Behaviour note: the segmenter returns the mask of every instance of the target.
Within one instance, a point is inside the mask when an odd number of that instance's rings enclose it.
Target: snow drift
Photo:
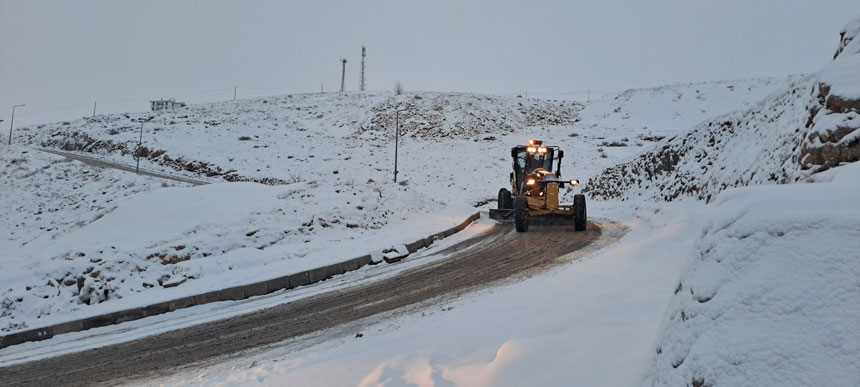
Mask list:
[[[838,174],[831,183],[750,187],[728,190],[717,199],[697,245],[695,257],[676,288],[654,359],[646,374],[646,385],[739,386],[834,386],[852,384],[860,379],[860,337],[855,326],[860,319],[860,259],[860,198],[855,194],[860,188],[860,163],[838,168]]]

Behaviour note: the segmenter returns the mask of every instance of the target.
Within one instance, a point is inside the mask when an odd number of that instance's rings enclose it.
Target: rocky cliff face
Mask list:
[[[809,119],[806,126],[809,130],[802,147],[800,158],[802,167],[816,172],[828,169],[841,163],[857,161],[860,157],[860,94],[860,31],[860,16],[846,25],[840,33],[840,42],[832,62],[823,68],[817,78],[817,83],[813,92],[817,103],[809,108]]]

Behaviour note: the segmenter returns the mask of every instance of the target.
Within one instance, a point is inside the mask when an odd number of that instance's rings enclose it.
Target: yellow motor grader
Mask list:
[[[574,186],[579,184],[579,180],[561,180],[561,161],[564,153],[556,146],[543,146],[542,141],[529,139],[528,145],[515,146],[510,150],[513,161],[513,170],[510,174],[511,189],[501,188],[498,195],[498,209],[490,209],[490,218],[498,220],[514,220],[516,231],[521,232],[527,231],[530,217],[559,217],[572,222],[576,231],[585,231],[587,222],[585,195],[576,194],[572,205],[559,205],[559,189],[568,184]]]

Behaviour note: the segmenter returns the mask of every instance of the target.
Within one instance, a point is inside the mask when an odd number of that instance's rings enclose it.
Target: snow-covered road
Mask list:
[[[511,226],[485,221],[471,227],[481,231],[451,246],[432,249],[405,263],[402,270],[393,265],[393,269],[367,268],[359,272],[357,277],[346,275],[332,281],[343,286],[334,286],[328,281],[320,285],[330,290],[250,313],[123,342],[116,342],[106,347],[75,353],[69,349],[63,355],[4,367],[2,374],[2,385],[45,385],[58,373],[65,375],[62,382],[67,385],[88,385],[100,382],[114,382],[130,376],[141,377],[172,368],[238,353],[242,351],[274,344],[292,338],[326,330],[364,319],[379,319],[386,312],[415,312],[422,307],[506,280],[523,278],[601,248],[618,240],[625,232],[625,227],[614,222],[590,223],[587,232],[574,232],[569,224],[534,225],[528,233],[516,233]],[[52,356],[57,354],[55,345],[71,347],[60,337],[40,343],[32,343],[34,349],[22,347],[17,355],[12,353],[4,359],[7,364],[39,358],[38,347],[50,347]],[[55,370],[51,375],[44,373],[45,368]],[[289,293],[275,293],[285,299]],[[392,276],[390,270],[400,271]]]

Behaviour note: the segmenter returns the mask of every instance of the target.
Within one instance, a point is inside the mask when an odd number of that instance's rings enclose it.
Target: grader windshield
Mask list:
[[[527,147],[516,147],[512,149],[513,163],[515,186],[518,190],[522,189],[525,176],[531,173],[538,168],[542,168],[550,172],[554,172],[553,163],[557,148],[553,147],[539,147],[529,146]]]
[[[518,149],[515,158],[515,169],[519,173],[530,174],[534,169],[541,168],[551,172],[553,171],[552,162],[554,153],[552,148],[546,148],[546,151],[541,153],[535,152],[530,152],[525,148],[521,149]]]

